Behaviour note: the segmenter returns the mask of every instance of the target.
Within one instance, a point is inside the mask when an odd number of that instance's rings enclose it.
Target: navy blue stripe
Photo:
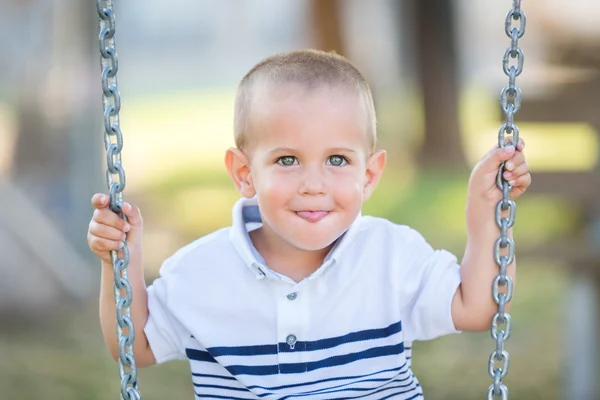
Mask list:
[[[317,394],[323,394],[339,392],[345,390],[350,390],[346,389],[340,390],[341,388],[360,383],[377,382],[385,382],[389,381],[389,378],[373,378],[354,382],[349,382],[345,384],[319,389],[313,391],[303,392],[286,396],[278,400],[284,400],[293,397],[298,397],[309,396]],[[363,389],[366,390],[373,390],[373,388]],[[339,390],[333,390],[337,388]],[[405,378],[408,379],[409,377]]]
[[[360,360],[401,354],[404,350],[403,343],[398,343],[400,344],[371,348],[363,351],[341,355],[333,356],[322,360],[305,363],[293,363],[274,365],[251,366],[243,365],[233,365],[224,367],[234,376],[239,375],[275,375],[280,373],[285,374],[289,374],[302,373],[324,368],[348,364]]]
[[[252,398],[250,398],[244,397],[244,398],[229,396],[216,395],[206,394],[195,392],[196,397],[201,398],[199,399],[210,398],[222,399],[233,400],[252,400]]]
[[[301,397],[310,396],[316,394],[331,394],[343,392],[369,392],[369,394],[378,393],[379,391],[388,389],[389,385],[399,383],[408,379],[410,379],[410,382],[394,387],[397,388],[405,388],[411,386],[415,383],[414,377],[411,373],[409,376],[400,380],[392,379],[391,380],[387,379],[385,384],[375,388],[371,387],[348,387],[341,389],[339,387],[335,390],[330,390],[330,389],[304,393],[294,394],[279,399],[282,400],[293,397]],[[354,382],[349,384],[359,383],[358,382]],[[344,386],[349,386],[347,385],[341,385]]]
[[[223,346],[213,347],[207,348],[208,352],[214,357],[225,356],[244,356],[267,355],[273,355],[277,354],[278,350],[278,346],[275,344],[268,345],[263,345],[241,346]]]
[[[290,346],[285,343],[279,343],[279,352],[292,352],[297,351],[298,348],[304,348],[305,351],[315,351],[333,348],[346,343],[379,339],[388,337],[400,332],[401,332],[401,322],[399,321],[385,328],[372,329],[354,332],[341,336],[313,341],[298,341],[295,346],[295,350],[291,350]]]
[[[186,348],[186,355],[190,360],[199,361],[203,361],[208,362],[215,363],[217,362],[211,354],[206,351],[199,350],[195,349]]]
[[[207,348],[207,350],[213,357],[226,356],[242,356],[265,355],[275,355],[281,352],[316,351],[336,347],[342,344],[347,343],[385,338],[401,332],[401,323],[400,321],[383,328],[371,329],[353,332],[337,337],[321,339],[314,341],[298,341],[293,350],[284,341],[277,344],[269,344],[246,346],[219,346]]]
[[[279,374],[279,365],[268,365],[256,366],[234,365],[224,367],[234,376],[239,375],[249,375],[258,376],[275,375]]]
[[[384,346],[372,348],[359,352],[342,355],[333,356],[323,360],[307,363],[307,371],[311,371],[323,368],[348,364],[360,360],[400,354],[404,351],[403,342],[395,345]],[[299,364],[290,364],[294,366]]]
[[[196,387],[208,388],[219,389],[223,389],[235,391],[241,391],[245,392],[252,393],[251,391],[246,388],[234,387],[220,385],[216,385],[200,384],[192,383]]]
[[[368,374],[360,375],[348,376],[336,377],[301,383],[285,385],[271,387],[257,386],[259,385],[248,386],[248,389],[260,389],[272,391],[277,390],[286,389],[303,386],[309,386],[321,383],[338,381],[341,380],[349,380],[365,378],[384,373],[390,372],[394,372],[398,371],[398,374],[403,373],[401,370],[408,366],[405,362],[402,366],[395,368],[388,369]],[[259,397],[263,397],[266,395],[259,395]]]
[[[345,391],[371,391],[388,385],[392,383],[399,383],[407,380],[412,379],[410,383],[400,386],[402,387],[411,386],[414,382],[414,377],[412,373],[398,380],[399,375],[405,372],[409,372],[408,371],[400,372],[395,376],[391,378],[375,378],[356,381],[349,382],[344,384],[315,390],[311,391],[294,394],[283,397],[278,400],[284,400],[293,397],[300,397],[309,396],[317,394],[322,394],[335,393]],[[368,382],[386,382],[386,383],[376,388],[348,388],[349,385],[355,385]],[[339,389],[344,387],[346,389]]]
[[[228,380],[238,380],[235,378],[230,376],[226,376],[210,374],[204,374],[196,373],[192,372],[192,376],[195,377],[212,378]]]

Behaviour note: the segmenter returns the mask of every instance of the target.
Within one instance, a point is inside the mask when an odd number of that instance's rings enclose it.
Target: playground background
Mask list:
[[[362,211],[415,227],[434,247],[446,248],[461,258],[465,242],[464,210],[469,169],[496,142],[501,119],[498,92],[509,81],[502,71],[502,56],[510,41],[504,33],[504,20],[512,1],[480,2],[437,0],[428,3],[432,10],[451,10],[445,19],[438,15],[421,16],[422,20],[441,18],[452,23],[451,59],[431,70],[421,68],[417,61],[423,59],[415,20],[416,0],[329,1],[325,0],[170,1],[167,6],[156,0],[117,2],[117,49],[119,56],[119,85],[123,101],[121,124],[125,138],[123,162],[127,177],[126,199],[140,205],[144,216],[147,282],[157,275],[161,262],[183,244],[230,223],[231,207],[238,197],[222,166],[223,151],[232,144],[232,107],[236,83],[251,66],[271,53],[306,47],[334,49],[356,62],[372,84],[378,110],[380,146],[389,150],[389,166],[377,191]],[[0,399],[95,400],[119,397],[118,369],[103,345],[98,318],[99,264],[86,247],[86,230],[92,211],[89,200],[94,192],[105,191],[99,61],[95,4],[71,0],[7,0],[0,3],[0,69],[0,205],[0,391]],[[598,247],[594,231],[585,227],[589,209],[570,193],[555,195],[532,192],[519,199],[515,234],[520,272],[512,307],[513,329],[506,346],[512,358],[506,381],[513,399],[595,399],[572,391],[583,379],[590,388],[597,384],[594,369],[582,371],[580,354],[598,352],[585,335],[595,326],[593,281],[574,271],[570,251],[553,251],[555,241],[578,244],[582,254]],[[520,42],[526,56],[524,71],[517,81],[524,93],[523,114],[527,107],[566,88],[597,80],[600,6],[591,0],[570,1],[567,13],[562,1],[524,1],[528,31]],[[427,399],[482,399],[492,381],[487,372],[488,358],[495,345],[489,334],[462,334],[415,344],[413,364]],[[598,137],[593,115],[576,121],[556,121],[548,107],[548,121],[515,119],[527,144],[527,155],[534,175],[560,171],[583,172],[597,169]],[[187,363],[171,363],[141,370],[139,381],[144,399],[190,399],[193,395]],[[438,79],[448,67],[455,89],[438,86],[449,120],[425,113],[423,79]],[[425,128],[432,123],[449,127],[438,135],[453,135],[458,147],[436,154],[435,136]],[[567,113],[600,106],[600,98],[581,98],[581,104],[566,100],[562,106]],[[574,65],[574,48],[592,56],[588,65]]]

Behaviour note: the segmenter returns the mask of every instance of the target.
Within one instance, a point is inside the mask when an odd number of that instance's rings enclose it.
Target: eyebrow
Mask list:
[[[345,148],[341,147],[342,148],[333,148],[327,149],[327,152],[336,153],[356,153],[356,151],[349,148]],[[269,150],[269,154],[274,153],[293,153],[297,152],[297,150],[290,148],[276,148],[270,151]]]

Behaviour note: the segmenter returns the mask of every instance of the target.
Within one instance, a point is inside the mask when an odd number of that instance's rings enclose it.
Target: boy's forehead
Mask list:
[[[353,122],[367,127],[367,123],[363,125],[369,118],[360,97],[355,90],[337,86],[324,85],[317,87],[307,87],[297,83],[271,84],[263,85],[254,92],[250,103],[248,116],[253,126],[269,123],[284,123],[301,118],[297,122],[303,125],[310,123],[312,119],[318,118],[323,124],[349,123]]]
[[[275,148],[301,148],[314,146],[314,151],[321,147],[334,148],[356,148],[355,151],[366,149],[368,154],[370,147],[367,118],[357,95],[333,88],[321,88],[309,89],[296,85],[282,85],[277,87],[265,88],[257,93],[250,110],[250,125],[247,140],[249,147],[256,151],[258,146],[263,150]]]
[[[245,114],[243,147],[249,154],[255,151],[260,143],[261,151],[268,147],[289,147],[298,140],[317,141],[321,145],[327,144],[330,148],[357,147],[360,151],[364,147],[368,155],[373,150],[375,137],[370,109],[366,104],[364,95],[355,85],[331,84],[312,85],[307,83],[293,81],[289,82],[277,82],[267,79],[257,79],[248,88],[245,106],[241,111]]]

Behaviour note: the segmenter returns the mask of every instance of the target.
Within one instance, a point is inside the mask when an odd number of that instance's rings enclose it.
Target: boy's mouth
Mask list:
[[[296,214],[300,217],[308,221],[309,222],[317,222],[321,220],[329,214],[329,212],[320,210],[310,211],[305,210],[303,211],[297,211]]]

